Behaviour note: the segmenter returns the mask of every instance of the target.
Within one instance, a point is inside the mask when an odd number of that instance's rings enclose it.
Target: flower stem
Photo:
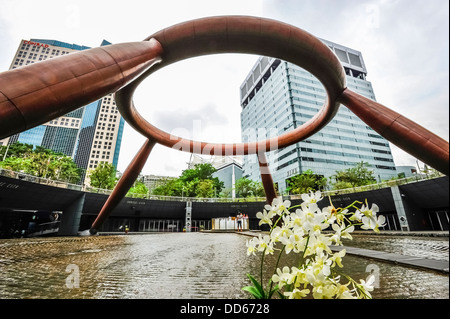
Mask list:
[[[265,248],[262,254],[261,260],[260,271],[260,281],[262,287],[263,285],[263,267],[265,254],[266,248]]]
[[[353,203],[342,209],[343,210],[349,209],[349,208],[353,207],[354,208],[358,208],[354,205],[358,204],[362,204],[362,202],[355,200]]]
[[[304,260],[304,258],[306,251],[307,250],[310,238],[310,234],[309,236],[308,234],[306,243],[305,248],[305,250],[304,248],[302,255],[300,259],[299,266],[298,268],[300,269],[302,264],[303,264]]]
[[[273,274],[275,274],[278,267],[279,263],[282,253],[284,250],[286,246],[287,245],[283,245],[283,247],[280,252],[278,257],[277,260],[274,270]],[[271,280],[270,279],[271,285],[270,283],[270,287],[268,291],[268,295],[269,295],[272,289],[273,285],[273,281]]]
[[[351,283],[352,283],[353,287],[362,294],[363,294],[366,299],[372,299],[372,297],[366,294],[366,293],[355,280],[346,274],[334,268],[333,267],[332,271],[337,274],[344,277],[345,278]]]

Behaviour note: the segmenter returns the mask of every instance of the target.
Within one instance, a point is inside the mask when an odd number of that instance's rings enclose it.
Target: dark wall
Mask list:
[[[0,176],[0,212],[5,209],[64,211],[81,196],[82,192],[74,190],[55,187],[39,184],[17,179]],[[435,179],[422,181],[399,186],[406,205],[409,205],[411,216],[407,216],[412,230],[429,229],[429,213],[437,210],[449,211],[449,180],[447,176]],[[110,216],[115,218],[150,219],[175,219],[184,220],[186,203],[175,201],[164,201],[128,198],[124,198]],[[212,202],[192,202],[192,220],[205,220],[217,217],[235,216],[239,210],[243,213],[248,215],[250,219],[256,218],[256,214],[264,208],[265,202],[216,203]],[[390,187],[382,189],[350,194],[331,196],[332,201],[335,207],[344,207],[356,200],[362,202],[367,199],[369,205],[375,203],[379,206],[381,214],[395,214],[396,210]],[[80,229],[88,229],[107,199],[107,195],[91,193],[86,193]],[[328,199],[324,198],[320,203],[321,208],[329,205]],[[302,200],[292,200],[292,205],[300,204]]]
[[[256,218],[256,213],[262,211],[266,202],[258,202],[222,203],[200,202],[192,202],[192,219],[209,219],[219,217],[237,216],[238,211],[249,216],[249,218]]]
[[[399,187],[403,202],[408,210],[407,215],[409,226],[411,231],[429,230],[433,230],[441,228],[444,230],[449,230],[448,224],[449,202],[449,177],[444,178],[434,179],[422,182],[406,184]]]

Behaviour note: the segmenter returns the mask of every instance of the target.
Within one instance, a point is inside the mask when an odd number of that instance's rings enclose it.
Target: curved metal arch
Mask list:
[[[123,43],[87,50],[20,68],[0,73],[0,139],[49,121],[94,101],[112,92],[116,92],[116,101],[125,120],[148,139],[133,160],[94,222],[91,232],[95,232],[125,194],[141,170],[156,142],[169,147],[177,145],[179,149],[194,152],[229,155],[258,153],[261,170],[267,172],[264,152],[270,150],[272,146],[283,147],[297,142],[317,132],[331,120],[336,113],[341,102],[378,133],[402,149],[445,174],[449,175],[449,143],[416,123],[378,103],[368,99],[346,88],[344,69],[332,51],[317,38],[303,30],[274,20],[243,16],[226,16],[199,19],[177,24],[153,34],[141,42]],[[322,108],[311,120],[295,130],[272,139],[256,143],[222,144],[198,142],[171,136],[148,123],[135,109],[132,100],[134,90],[145,78],[157,70],[172,63],[197,56],[218,53],[251,53],[279,58],[303,67],[318,78],[326,89],[327,99]],[[263,179],[268,203],[275,197],[271,176]]]
[[[336,101],[345,88],[346,83],[345,72],[340,62],[331,50],[318,39],[301,29],[273,20],[260,18],[239,16],[225,16],[199,19],[178,24],[160,31],[150,36],[146,40],[156,39],[163,47],[162,61],[144,73],[137,79],[116,93],[116,103],[122,115],[133,128],[148,138],[168,147],[187,152],[214,155],[243,155],[259,153],[285,147],[308,137],[319,131],[333,118],[337,111],[340,103]],[[135,90],[143,80],[157,70],[175,62],[198,56],[219,53],[241,53],[265,55],[282,59],[291,62],[304,68],[314,74],[323,84],[327,92],[328,97],[322,108],[311,120],[292,131],[273,138],[258,142],[230,144],[210,143],[190,140],[175,136],[159,129],[145,120],[138,112],[134,106],[132,99]]]
[[[161,59],[162,48],[157,40],[123,43],[91,49],[62,56],[0,73],[0,139],[26,130],[47,122],[97,100],[116,91],[130,82]]]

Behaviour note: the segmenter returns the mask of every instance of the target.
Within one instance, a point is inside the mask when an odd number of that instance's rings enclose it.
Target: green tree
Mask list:
[[[238,179],[235,184],[235,192],[237,197],[241,197],[243,198],[251,196],[255,196],[253,194],[253,187],[252,187],[254,182],[250,179],[244,177],[239,179]]]
[[[179,178],[183,185],[183,192],[185,196],[196,197],[201,197],[197,195],[199,190],[198,188],[201,181],[208,180],[212,180],[212,187],[213,191],[212,195],[207,197],[212,197],[221,192],[225,185],[216,177],[212,177],[216,170],[211,164],[207,163],[202,164],[196,164],[193,169],[184,170]],[[202,185],[202,193],[205,189],[205,185]]]
[[[333,188],[336,189],[348,188],[348,186],[355,187],[367,185],[371,184],[376,183],[376,179],[372,170],[369,169],[369,163],[361,161],[354,166],[356,167],[349,168],[345,170],[341,171],[336,171],[336,175],[333,175],[336,181],[333,185]]]
[[[31,174],[28,168],[30,164],[29,165],[30,160],[28,158],[16,157],[7,157],[5,160],[0,162],[0,167],[4,169],[10,170],[18,172],[22,172],[27,174]]]
[[[264,188],[262,182],[256,182],[250,179],[243,177],[236,181],[235,186],[235,188],[236,196],[239,197],[243,198],[248,197],[261,197],[265,196],[265,193]]]
[[[71,157],[65,156],[60,158],[56,161],[52,161],[52,167],[54,175],[57,180],[62,180],[66,181],[70,183],[75,183],[79,181],[81,177],[82,170],[75,164]]]
[[[160,185],[156,187],[152,190],[152,194],[156,195],[169,196],[182,196],[183,194],[183,185],[179,178],[167,178],[161,181],[160,180]]]
[[[42,152],[35,152],[29,155],[30,160],[30,173],[36,176],[50,179],[54,178],[53,170],[54,166],[51,165],[52,157],[50,153],[44,152],[40,151]]]
[[[217,177],[212,177],[216,170],[211,164],[207,163],[202,164],[196,164],[193,169],[184,170],[179,178],[182,183],[184,196],[195,197],[211,197],[215,196],[221,192],[224,187],[224,183],[220,181]],[[213,191],[212,192],[206,192],[207,185],[210,185]],[[209,180],[208,184],[203,183],[200,187],[200,183],[205,180]],[[200,196],[199,192],[204,195],[206,194],[210,194],[210,196]]]
[[[21,172],[39,177],[70,182],[71,184],[79,181],[81,175],[81,171],[73,161],[72,158],[61,153],[57,153],[51,150],[38,146],[33,150],[33,145],[20,143],[15,143],[8,148],[7,150],[2,148],[5,159],[4,161],[0,161],[0,167],[11,170]]]
[[[8,146],[0,146],[0,161],[1,161],[5,158],[13,157],[17,158],[24,157],[24,156],[33,152],[33,146],[32,144],[28,144],[17,142],[13,144]]]
[[[104,189],[113,189],[117,182],[116,171],[115,167],[110,163],[104,162],[100,162],[96,168],[89,171],[90,185],[93,187]]]
[[[216,170],[211,164],[207,163],[203,163],[201,164],[196,164],[193,169],[188,169],[183,171],[181,177],[179,177],[183,180],[191,180],[197,178],[200,180],[213,179],[212,175],[216,172]]]
[[[219,197],[224,198],[231,198],[232,196],[232,189],[233,188],[230,187],[222,189],[221,194],[220,192]]]
[[[209,179],[203,179],[198,182],[196,192],[196,197],[205,198],[210,198],[215,196],[214,184],[213,180]]]
[[[312,191],[322,190],[327,184],[327,180],[324,176],[315,174],[312,170],[309,169],[301,174],[291,177],[288,181],[288,185],[289,185],[288,189],[291,194],[301,194],[308,193]]]
[[[145,196],[147,195],[149,191],[145,184],[144,183],[140,181],[136,181],[132,187],[130,189],[126,195],[126,196],[130,196],[141,195]]]
[[[424,164],[424,168],[419,170],[423,173],[429,178],[438,177],[442,175],[442,173],[441,173],[437,170]]]
[[[154,189],[152,193],[156,195],[173,196],[200,197],[211,197],[218,196],[224,187],[224,183],[217,178],[212,176],[216,170],[212,165],[207,163],[208,164],[197,164],[191,169],[187,169],[182,172],[181,176],[175,179],[166,180],[164,183]]]

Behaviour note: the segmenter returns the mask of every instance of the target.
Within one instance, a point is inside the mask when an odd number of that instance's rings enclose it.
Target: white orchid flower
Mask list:
[[[288,200],[283,201],[282,198],[283,197],[278,197],[273,200],[272,205],[265,205],[265,209],[269,210],[269,211],[275,215],[281,215],[285,213],[287,214],[289,213],[288,209],[291,205],[291,202]]]
[[[314,194],[311,190],[310,194],[302,194],[301,197],[304,203],[311,204],[316,203],[323,199],[323,197],[320,191],[316,191]]]
[[[385,220],[386,222],[386,218],[382,215],[381,215],[377,217],[376,216],[370,217],[365,217],[367,216],[362,217],[362,221],[363,225],[360,227],[363,229],[371,229],[375,231],[375,232],[379,232],[379,227],[382,227],[386,225]]]
[[[270,219],[274,216],[269,212],[268,212],[265,210],[262,211],[264,212],[258,212],[256,215],[257,218],[260,219],[259,225],[261,226],[263,224],[269,224],[271,227],[272,223],[272,220]]]

